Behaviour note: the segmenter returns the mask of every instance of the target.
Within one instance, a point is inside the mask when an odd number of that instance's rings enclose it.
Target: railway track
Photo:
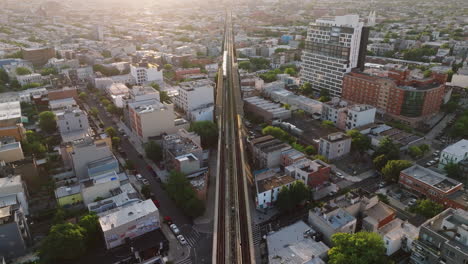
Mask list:
[[[228,263],[255,263],[253,252],[253,245],[248,196],[248,188],[245,176],[243,141],[241,136],[242,118],[243,113],[239,79],[234,46],[234,40],[231,14],[226,14],[224,38],[223,43],[223,64],[218,73],[217,90],[217,109],[216,113],[219,131],[218,148],[218,157],[216,191],[215,220],[213,242],[213,263],[223,264]]]

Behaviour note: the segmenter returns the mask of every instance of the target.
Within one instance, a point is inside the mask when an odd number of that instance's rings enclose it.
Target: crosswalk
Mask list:
[[[183,234],[188,244],[192,247],[194,247],[196,243],[197,243],[200,236],[200,233],[197,231],[193,229],[190,232],[186,233]]]
[[[192,264],[192,261],[190,257],[186,258],[186,259],[176,262],[176,264]]]

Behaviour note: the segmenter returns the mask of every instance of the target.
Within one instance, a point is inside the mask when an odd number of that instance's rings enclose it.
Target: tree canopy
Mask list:
[[[25,75],[32,74],[32,72],[29,68],[23,67],[17,67],[16,70],[16,74],[19,75]]]
[[[361,154],[362,154],[366,151],[371,147],[371,142],[370,138],[364,135],[357,130],[354,129],[352,130],[347,131],[347,135],[351,137],[352,139],[351,147],[353,151],[355,151]]]
[[[427,218],[431,218],[438,214],[442,211],[444,207],[441,205],[432,201],[427,199],[422,199],[424,200],[418,200],[415,205],[410,208],[409,211],[421,215]]]
[[[285,131],[282,129],[278,127],[271,126],[267,126],[262,129],[262,134],[265,135],[270,135],[274,137],[283,141],[287,141],[290,139],[290,135]]]
[[[451,162],[450,162],[444,166],[444,170],[448,177],[455,179],[460,181],[463,180],[463,173],[459,165],[459,164]]]
[[[44,111],[39,114],[39,125],[42,130],[48,133],[52,133],[56,131],[57,126],[56,121],[56,117],[54,113],[50,111]]]
[[[390,263],[385,254],[386,252],[383,239],[376,233],[370,232],[362,232],[364,231],[353,234],[345,233],[337,233],[332,236],[333,247],[328,252],[330,264],[373,264],[377,263],[381,264]]]
[[[112,138],[113,137],[117,136],[117,132],[114,127],[107,127],[105,130],[105,132],[108,136]]]
[[[200,136],[201,140],[202,147],[205,149],[216,147],[218,142],[218,128],[216,124],[214,122],[210,121],[198,121],[191,123],[189,130],[194,132]]]
[[[376,157],[380,155],[385,155],[388,161],[389,160],[394,160],[399,158],[399,154],[400,152],[399,148],[390,138],[386,137],[384,137],[380,142],[376,150],[373,155]]]
[[[406,160],[391,160],[386,163],[386,164],[382,169],[382,173],[385,178],[386,182],[398,182],[399,176],[401,171],[413,165],[412,164],[411,162]]]
[[[65,223],[52,226],[48,235],[43,242],[39,251],[40,260],[46,263],[61,263],[65,261],[73,260],[78,258],[84,254],[86,250],[86,246],[85,242],[86,236],[86,230],[81,226],[69,223]]]
[[[162,148],[159,144],[154,141],[148,141],[150,142],[146,143],[144,147],[146,156],[148,158],[155,162],[159,162],[162,161],[163,157],[163,152]]]
[[[280,189],[276,203],[276,205],[280,211],[287,212],[285,211],[290,211],[294,210],[297,206],[306,200],[309,200],[311,197],[311,193],[309,188],[301,181],[296,181],[288,187],[284,186]]]
[[[196,197],[195,192],[192,187],[190,183],[183,173],[175,171],[171,171],[166,185],[166,189],[170,197],[176,202],[177,206],[181,208],[186,214],[192,217],[196,217],[202,215],[205,209],[203,202]]]

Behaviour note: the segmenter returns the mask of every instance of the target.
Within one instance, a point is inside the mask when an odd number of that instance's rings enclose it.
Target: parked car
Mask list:
[[[152,199],[153,202],[158,209],[160,206],[160,204],[158,200],[154,199]]]
[[[343,174],[339,172],[335,172],[336,176],[343,179],[344,178]]]
[[[386,186],[386,183],[382,181],[382,182],[379,183],[379,188],[382,188]]]
[[[150,184],[148,180],[143,178],[142,180],[141,180],[144,185],[149,185]]]
[[[187,242],[183,236],[182,235],[178,235],[177,238],[182,245],[186,245],[187,243]]]
[[[175,235],[176,235],[180,234],[180,230],[178,228],[175,224],[171,224],[170,227],[170,228]]]
[[[168,224],[170,226],[172,223],[172,218],[169,216],[164,216],[163,221],[163,222]]]
[[[407,204],[408,206],[412,206],[416,204],[417,200],[418,199],[412,198],[411,198]]]
[[[135,175],[138,181],[139,179],[140,181],[144,179],[143,178],[141,174],[137,174]]]

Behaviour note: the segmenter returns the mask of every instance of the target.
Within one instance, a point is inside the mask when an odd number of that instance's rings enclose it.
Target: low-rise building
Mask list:
[[[339,158],[349,153],[351,148],[351,139],[352,138],[341,132],[338,132],[330,134],[325,138],[321,137],[318,150],[318,154],[325,156],[327,159],[331,160]]]
[[[49,101],[49,108],[53,111],[63,110],[71,108],[75,108],[79,106],[78,105],[74,98],[70,97],[71,98],[66,98],[62,99],[54,100]]]
[[[162,83],[163,81],[163,70],[159,69],[159,65],[146,62],[141,62],[139,63],[135,63],[130,65],[130,73],[132,77],[136,80],[136,84],[138,85],[149,84],[153,82]]]
[[[4,257],[7,260],[12,260],[25,254],[28,243],[29,244],[31,237],[24,209],[17,196],[13,195],[5,195],[1,192],[0,203],[0,256]]]
[[[327,245],[332,245],[332,241],[331,238],[333,234],[338,233],[354,233],[356,228],[356,218],[349,213],[345,210],[341,208],[315,208],[309,211],[308,221],[311,226],[317,231],[323,234],[323,239]]]
[[[128,96],[129,92],[129,88],[124,84],[120,83],[114,83],[106,87],[106,91],[109,96],[116,107],[121,108],[125,107],[124,106],[124,98]]]
[[[82,138],[88,135],[89,130],[90,126],[89,125],[88,118],[85,112],[78,108],[67,108],[67,109],[55,111],[53,112],[56,114],[57,122],[58,129],[61,135],[63,142],[68,142]]]
[[[256,204],[257,208],[264,209],[272,207],[278,198],[278,194],[283,187],[288,187],[297,180],[289,175],[283,174],[278,171],[269,169],[265,171],[258,173],[254,175],[255,179],[256,191]]]
[[[461,209],[449,208],[432,218],[428,220],[420,226],[419,234],[419,238],[414,242],[413,251],[411,255],[411,262],[417,264],[440,264],[438,263],[463,264],[468,263],[468,212]]]
[[[64,208],[70,207],[82,203],[83,199],[81,192],[81,187],[80,183],[75,185],[58,187],[55,191],[55,197],[57,201],[58,205],[59,205]]]
[[[125,206],[116,208],[109,211],[104,215],[99,217],[99,223],[101,227],[106,245],[106,249],[110,249],[116,247],[125,243],[126,239],[132,239],[157,229],[160,228],[159,213],[158,209],[150,199]]]
[[[343,130],[348,130],[352,129],[373,123],[375,120],[376,108],[369,105],[348,104],[348,102],[341,100],[337,98],[333,98],[332,101],[323,104],[322,113],[322,120],[328,120],[333,122],[335,126]]]
[[[192,111],[209,107],[210,105],[213,110],[214,98],[214,82],[210,80],[206,79],[200,80],[180,83],[178,89],[178,95],[173,98],[174,104],[175,106],[185,112],[188,117],[190,117]],[[207,113],[212,117],[212,112],[211,114]]]
[[[264,121],[269,122],[273,120],[283,120],[291,118],[291,111],[281,106],[280,104],[272,102],[256,96],[252,97],[244,98],[244,102],[245,102],[244,106],[247,111],[252,113],[257,116],[262,117]]]
[[[291,149],[293,148],[286,150],[282,151],[281,156],[281,166],[286,167],[301,160],[306,158],[306,155],[303,153],[295,149]]]
[[[42,84],[42,75],[38,73],[30,73],[32,74],[22,75],[17,75],[17,77],[16,77],[18,81],[22,86],[33,83],[37,83]]]
[[[442,169],[448,164],[451,163],[458,164],[459,162],[468,158],[468,140],[464,139],[461,140],[447,147],[441,151],[439,163],[439,168]]]
[[[447,177],[434,171],[416,164],[402,171],[400,171],[399,184],[404,187],[412,191],[425,196],[434,201],[448,207],[467,209],[468,207],[467,202],[468,197],[464,193],[463,188],[463,184],[453,179]]]
[[[302,221],[299,221],[295,223],[267,235],[266,239],[268,250],[268,263],[273,264],[280,264],[284,263],[297,264],[302,264],[306,263],[311,264],[325,264],[324,260],[326,260],[329,247],[322,242],[318,242],[312,238],[315,231],[311,229],[312,228]]]
[[[0,179],[0,197],[9,197],[11,196],[21,204],[22,211],[25,215],[29,215],[29,208],[27,199],[28,195],[26,186],[22,180],[20,175],[13,176],[8,176]]]
[[[173,134],[164,136],[162,145],[164,152],[164,158],[166,162],[166,166],[170,169],[175,169],[179,171],[184,173],[189,174],[198,170],[203,166],[203,150],[201,146],[200,136],[193,132],[188,132],[184,129],[180,129],[177,134]]]
[[[112,196],[108,198],[94,202],[88,204],[87,206],[89,211],[95,213],[99,215],[105,215],[107,211],[112,210],[112,209],[125,206],[135,202],[141,202],[140,197],[138,193],[130,183],[125,183],[127,184],[123,184],[118,188],[114,189],[110,191]]]
[[[104,173],[91,177],[87,180],[81,183],[81,192],[83,199],[84,204],[87,205],[100,199],[108,198],[112,196],[112,192],[111,191],[116,189],[120,187],[120,181],[119,177],[115,171]]]
[[[47,90],[47,96],[49,101],[54,100],[64,99],[67,98],[71,98],[75,99],[75,101],[79,99],[78,96],[77,87],[64,87],[60,89]]]
[[[297,180],[301,180],[303,182],[307,185],[313,188],[317,187],[323,184],[329,180],[331,168],[330,165],[320,160],[302,159],[286,167],[285,168],[285,174],[289,175]]]
[[[280,166],[281,162],[281,153],[286,150],[291,149],[291,147],[289,144],[282,142],[282,141],[271,136],[265,136],[258,138],[254,139],[250,142],[253,158],[254,163],[257,168],[274,168]]]
[[[384,243],[386,250],[386,255],[390,256],[396,252],[401,249],[406,252],[410,252],[413,247],[413,242],[418,238],[419,228],[409,223],[398,218],[396,218],[387,224],[378,229],[377,233],[383,238]]]
[[[21,143],[16,141],[13,137],[4,137],[0,138],[0,160],[2,160],[5,162],[13,162],[21,160],[25,159],[24,158],[23,149],[22,151]]]

